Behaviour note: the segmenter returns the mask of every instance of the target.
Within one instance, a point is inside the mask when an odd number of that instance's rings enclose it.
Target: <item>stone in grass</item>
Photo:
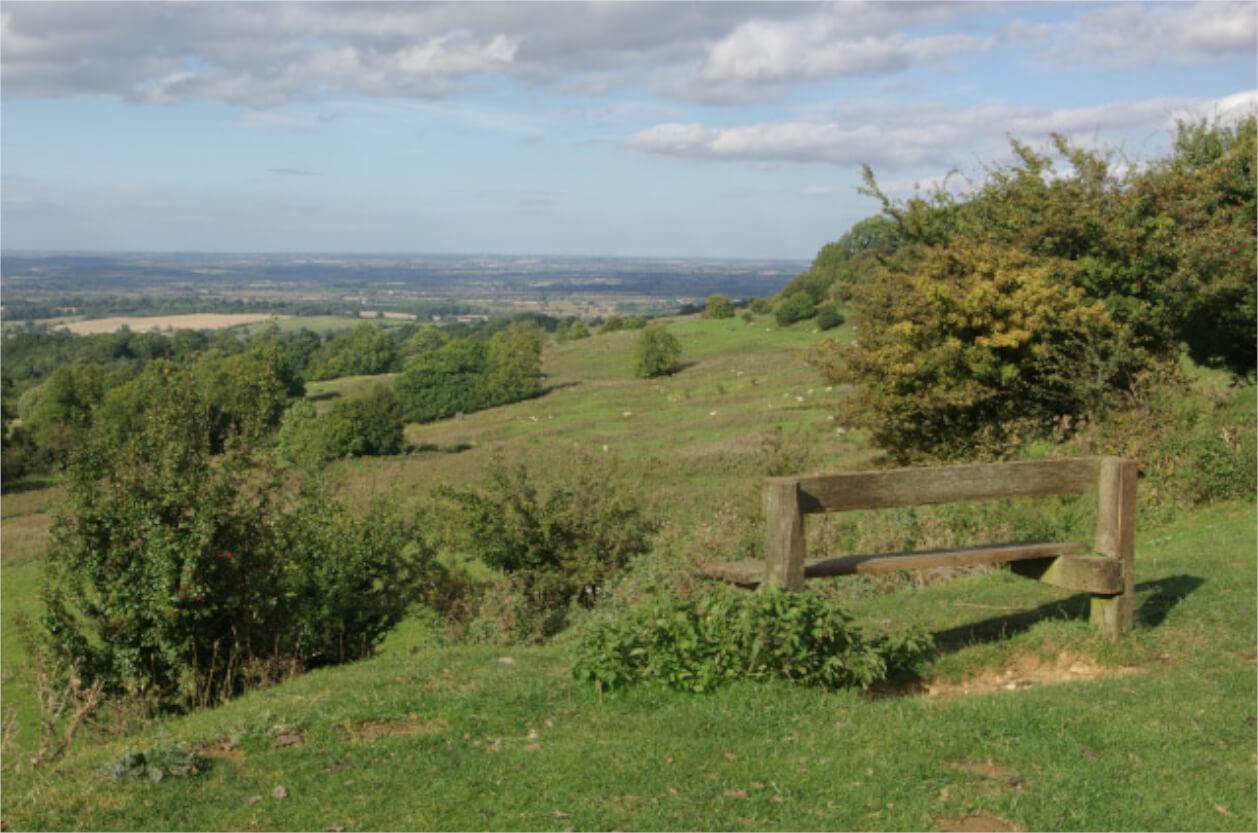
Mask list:
[[[288,792],[284,786],[280,785],[275,787],[271,793],[271,797],[278,800],[288,798]]]

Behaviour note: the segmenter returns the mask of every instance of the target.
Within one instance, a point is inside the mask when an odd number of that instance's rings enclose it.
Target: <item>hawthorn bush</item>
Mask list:
[[[157,706],[187,708],[219,702],[253,685],[274,681],[302,669],[366,656],[410,605],[431,558],[413,530],[379,507],[358,516],[314,487],[286,497],[277,471],[256,461],[248,446],[234,441],[217,460],[210,457],[211,417],[199,385],[186,374],[171,375],[162,396],[149,405],[138,433],[120,448],[99,443],[79,451],[68,471],[66,503],[54,526],[44,575],[45,630],[51,649],[90,682],[101,680],[111,692],[137,696]]]
[[[1081,290],[1051,280],[1045,268],[1021,252],[985,246],[969,248],[936,248],[929,250],[913,272],[890,273],[857,294],[862,300],[855,345],[824,342],[813,356],[827,378],[855,383],[861,391],[850,420],[869,429],[875,442],[899,462],[956,458],[997,458],[1011,455],[1024,441],[1050,432],[1065,416],[1097,413],[1108,391],[1128,385],[1140,367],[1134,363],[1110,360],[1106,345],[1123,344],[1125,335],[1100,303],[1087,303]]]

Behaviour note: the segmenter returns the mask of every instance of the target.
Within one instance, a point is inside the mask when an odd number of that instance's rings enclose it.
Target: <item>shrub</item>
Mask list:
[[[648,325],[648,318],[644,315],[632,315],[624,318],[623,323],[623,328],[627,330],[637,330],[642,329]]]
[[[193,380],[179,375],[146,413],[139,434],[120,449],[86,448],[76,457],[68,475],[67,501],[54,526],[44,589],[46,633],[54,655],[67,661],[79,660],[85,681],[101,681],[110,692],[140,695],[160,705],[187,707],[219,702],[253,684],[272,681],[303,668],[366,656],[415,597],[428,554],[409,529],[378,507],[360,518],[322,492],[308,488],[289,500],[280,498],[278,473],[252,464],[249,449],[229,442],[230,451],[213,461],[209,454],[210,426],[205,402]]]
[[[885,271],[874,284],[861,290],[856,344],[845,346],[828,339],[813,352],[813,359],[828,377],[857,384],[852,423],[869,429],[875,442],[898,461],[1009,456],[1027,440],[1050,435],[1064,418],[1091,418],[1105,408],[1110,392],[1130,390],[1147,357],[1129,347],[1125,329],[1114,323],[1102,305],[1085,303],[1082,291],[1051,279],[1047,267],[1018,251],[982,246],[928,249],[911,273]]]
[[[759,297],[751,300],[749,305],[749,309],[752,313],[764,315],[773,312],[773,302],[771,298],[767,297]]]
[[[390,388],[380,383],[367,396],[336,402],[321,422],[320,430],[322,451],[325,459],[336,459],[348,456],[381,455],[396,454],[401,447],[403,436],[403,421],[401,408],[396,397]]]
[[[653,679],[679,690],[702,692],[734,680],[786,680],[831,688],[854,686],[865,688],[878,681],[910,671],[934,649],[930,635],[918,629],[872,637],[855,625],[836,603],[815,592],[768,591],[753,594],[725,587],[694,599],[657,598],[631,610],[614,622],[590,626],[579,644],[573,671],[575,678],[592,681],[601,688],[613,688]]]
[[[677,370],[682,348],[678,340],[659,325],[649,325],[643,329],[635,345],[633,358],[634,375],[643,378],[651,378],[672,373]]]
[[[451,499],[460,507],[458,532],[466,549],[511,578],[523,593],[525,610],[516,612],[519,636],[549,636],[561,627],[570,602],[590,608],[605,586],[630,559],[648,549],[653,526],[645,517],[637,497],[620,483],[615,467],[585,459],[567,467],[562,481],[540,485],[523,465],[510,469],[497,460],[489,468],[485,482],[475,490],[439,490],[438,494]]]
[[[561,323],[556,330],[556,338],[559,343],[590,337],[589,329],[581,319],[574,317]]]
[[[776,321],[780,327],[785,327],[799,321],[813,317],[816,313],[816,308],[812,299],[808,293],[802,291],[798,291],[785,297],[778,304],[774,312]]]
[[[418,355],[408,364],[405,371],[395,380],[394,390],[408,422],[427,422],[484,408],[491,401],[488,389],[488,350],[485,344],[468,339],[458,339],[433,352]]]
[[[734,317],[734,308],[730,299],[726,296],[722,294],[714,294],[707,297],[704,317],[712,319],[724,319]]]
[[[845,322],[845,318],[838,310],[833,303],[827,303],[820,306],[817,311],[816,323],[819,329],[823,331],[829,330],[841,325]]]

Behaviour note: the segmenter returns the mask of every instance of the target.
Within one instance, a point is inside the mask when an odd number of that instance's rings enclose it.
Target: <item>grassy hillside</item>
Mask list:
[[[406,622],[370,661],[315,672],[214,709],[129,731],[102,726],[83,736],[63,762],[32,768],[33,701],[12,619],[20,610],[31,610],[52,493],[7,495],[3,507],[4,825],[11,829],[994,829],[1255,829],[1257,534],[1252,503],[1221,504],[1138,535],[1136,632],[1118,645],[1101,642],[1086,622],[1086,598],[994,571],[937,582],[833,580],[858,619],[889,627],[918,622],[933,630],[942,649],[920,681],[867,694],[743,683],[700,696],[647,687],[601,694],[571,679],[572,640],[561,638],[545,647],[456,646],[422,616]],[[683,343],[687,368],[667,380],[634,380],[628,364],[634,332],[612,334],[547,348],[547,395],[463,418],[407,428],[413,454],[340,463],[331,472],[347,496],[391,495],[404,506],[420,505],[432,484],[473,482],[493,454],[559,473],[580,453],[615,456],[625,475],[646,485],[651,511],[666,522],[656,559],[684,553],[728,554],[755,531],[758,479],[776,466],[808,471],[860,464],[862,445],[841,423],[842,391],[826,389],[799,356],[819,337],[808,329],[779,330],[763,322],[680,320],[669,326]],[[127,753],[174,742],[196,750],[202,759],[195,777],[109,781],[100,773]],[[351,396],[368,378],[312,390],[312,396]]]

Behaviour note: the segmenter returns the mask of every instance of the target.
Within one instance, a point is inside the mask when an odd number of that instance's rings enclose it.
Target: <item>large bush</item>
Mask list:
[[[415,356],[394,383],[394,389],[407,421],[426,422],[509,403],[537,395],[541,390],[542,333],[534,324],[525,321],[513,323],[493,335],[487,344],[470,338],[452,340],[441,347]]]
[[[336,402],[321,422],[322,445],[326,459],[336,459],[349,456],[380,455],[397,454],[403,441],[403,416],[397,398],[388,386],[379,383],[365,396]]]
[[[855,382],[860,392],[849,418],[869,430],[875,442],[902,463],[926,458],[1006,457],[1027,440],[1049,434],[1066,416],[1094,414],[1103,404],[1106,392],[1131,381],[1137,369],[1110,355],[1112,346],[1123,344],[1124,334],[1099,303],[1087,303],[1081,290],[1053,281],[1036,260],[1016,251],[980,246],[965,249],[935,248],[927,251],[914,271],[890,273],[862,291],[856,343],[847,346],[827,341],[813,356],[831,379]]]
[[[722,294],[714,294],[707,297],[704,315],[704,317],[712,319],[724,319],[734,317],[734,307],[729,297]]]
[[[211,459],[209,410],[197,383],[185,375],[176,375],[146,412],[139,432],[120,448],[85,448],[70,467],[67,502],[54,526],[45,582],[46,631],[53,648],[67,661],[78,660],[83,674],[117,692],[139,695],[159,704],[187,707],[219,701],[250,685],[276,679],[299,669],[366,656],[409,606],[428,555],[408,528],[379,509],[358,516],[324,494],[309,490],[285,498],[275,472],[252,464],[250,453],[238,443],[228,442],[229,452]]]
[[[813,317],[817,312],[815,304],[810,295],[804,291],[798,291],[786,296],[777,304],[774,313],[778,326],[785,327],[799,321]]]
[[[813,355],[829,376],[856,382],[855,413],[873,429],[874,440],[898,460],[1007,455],[1029,440],[1066,438],[1080,426],[1111,419],[1128,408],[1147,408],[1149,381],[1173,373],[1184,346],[1197,362],[1227,368],[1240,378],[1253,375],[1256,359],[1255,270],[1255,116],[1231,126],[1211,124],[1182,125],[1170,156],[1117,173],[1109,154],[1083,150],[1056,136],[1051,150],[1042,154],[1014,141],[1015,163],[990,169],[981,185],[959,197],[944,189],[900,202],[883,196],[867,170],[867,192],[879,198],[899,240],[894,250],[882,256],[871,283],[852,285],[857,342],[849,349],[831,340]],[[1069,171],[1056,170],[1056,160],[1064,160]]]
[[[684,691],[703,692],[735,680],[764,681],[778,679],[831,688],[852,686],[861,688],[911,670],[934,649],[929,633],[916,629],[894,634],[870,634],[855,625],[835,602],[813,591],[790,593],[778,590],[752,594],[726,587],[691,600],[664,596],[632,609],[613,622],[589,627],[578,648],[573,675],[608,689],[651,679]]]

